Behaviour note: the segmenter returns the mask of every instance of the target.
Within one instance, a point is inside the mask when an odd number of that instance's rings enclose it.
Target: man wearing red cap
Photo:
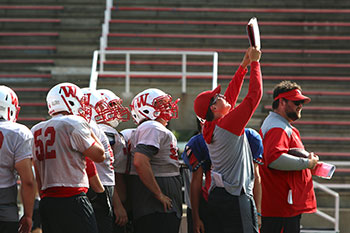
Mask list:
[[[255,48],[249,47],[240,65],[229,85],[224,95],[220,94],[221,88],[220,86],[213,90],[200,93],[196,98],[194,102],[194,109],[197,116],[206,120],[203,130],[203,136],[207,144],[212,164],[212,180],[209,192],[208,203],[211,219],[214,224],[212,229],[206,229],[206,232],[241,232],[245,233],[258,232],[257,215],[252,193],[254,181],[254,166],[248,140],[244,133],[244,129],[257,107],[262,97],[262,79],[259,60],[261,56],[261,52]],[[246,67],[250,64],[251,70],[248,94],[236,108],[235,105],[243,83],[244,77],[247,72]]]
[[[311,213],[316,211],[316,201],[313,186],[312,177],[310,169],[314,168],[318,161],[318,156],[311,152],[308,158],[303,158],[294,156],[289,153],[290,148],[299,148],[304,149],[299,132],[296,128],[291,125],[292,122],[301,118],[301,112],[303,104],[309,103],[311,99],[301,93],[301,88],[298,84],[288,81],[283,81],[274,88],[273,96],[274,100],[272,106],[273,110],[264,121],[261,127],[260,133],[263,139],[264,153],[263,160],[264,164],[260,169],[262,188],[262,224],[261,233],[300,233],[300,219],[302,213]]]

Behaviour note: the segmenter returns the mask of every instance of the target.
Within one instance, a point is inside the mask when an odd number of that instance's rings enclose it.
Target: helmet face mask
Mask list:
[[[74,84],[70,83],[62,83],[55,86],[48,92],[47,97],[47,102],[49,113],[51,116],[57,113],[62,112],[67,112],[70,114],[77,115],[81,116],[85,118],[85,103],[83,98],[83,94],[80,88]]]
[[[15,92],[10,88],[6,86],[1,85],[0,88],[0,117],[8,121],[16,122],[17,120],[20,109],[19,104],[18,98]]]
[[[101,90],[97,90],[108,105],[109,111],[105,116],[106,117],[105,122],[115,128],[116,127],[118,126],[120,122],[125,122],[129,120],[130,118],[130,112],[128,108],[123,106],[122,104],[123,100],[117,96],[111,91],[106,89],[99,89]]]
[[[131,106],[131,110],[133,119],[136,124],[139,124],[146,120],[155,120],[159,118],[169,121],[174,118],[178,118],[178,108],[177,104],[179,99],[173,102],[171,96],[158,89],[150,88],[152,89],[147,89],[140,93],[136,95],[132,101]]]
[[[122,104],[123,100],[116,96],[118,98],[114,99],[113,99],[108,103],[109,105],[113,110],[113,119],[116,119],[121,122],[125,122],[130,120],[130,112],[128,108],[123,106]]]
[[[109,116],[111,111],[111,110],[106,102],[101,98],[102,99],[98,102],[96,104],[94,108],[95,112],[96,115],[92,118],[98,123],[106,122],[108,114]],[[98,96],[100,96],[99,94]]]
[[[84,111],[86,115],[86,119],[87,119],[89,123],[92,119],[93,120],[97,123],[102,123],[106,122],[107,116],[111,114],[111,109],[108,105],[107,103],[97,91],[89,88],[82,88],[82,90],[84,94],[85,110]]]
[[[153,105],[155,107],[157,115],[159,114],[158,118],[159,117],[160,117],[168,121],[169,121],[174,118],[175,120],[178,116],[178,109],[177,102],[180,100],[178,99],[174,102],[172,102],[172,97],[169,95],[165,95],[167,96],[162,96],[155,98],[153,102],[154,102]]]

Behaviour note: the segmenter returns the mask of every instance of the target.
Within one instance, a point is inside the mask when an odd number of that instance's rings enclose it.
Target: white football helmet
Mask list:
[[[103,123],[107,121],[107,116],[111,114],[112,110],[108,105],[106,100],[101,96],[99,92],[90,88],[82,88],[81,90],[83,91],[86,105],[87,107],[85,110],[86,119],[87,119],[89,123],[92,119],[98,123]]]
[[[151,88],[143,91],[136,95],[133,99],[131,105],[131,110],[132,116],[136,124],[140,124],[143,120],[154,120],[158,118],[161,118],[168,121],[174,118],[178,118],[178,108],[177,104],[180,99],[175,100],[177,101],[172,102],[172,97],[159,89]]]
[[[17,95],[16,94],[12,89],[6,86],[2,85],[0,87],[0,117],[1,117],[8,121],[16,122],[20,109]]]
[[[114,128],[118,126],[120,122],[124,122],[129,121],[130,117],[130,112],[128,108],[122,105],[123,100],[116,95],[111,91],[106,89],[101,89],[97,90],[105,100],[110,108],[112,109],[111,113],[107,115],[106,123],[107,123],[113,127],[115,127]]]
[[[48,93],[46,99],[49,111],[48,114],[52,115],[56,113],[65,111],[71,114],[75,115],[79,115],[85,117],[84,109],[85,103],[84,105],[83,93],[79,87],[74,84],[70,83],[60,83],[53,87]]]

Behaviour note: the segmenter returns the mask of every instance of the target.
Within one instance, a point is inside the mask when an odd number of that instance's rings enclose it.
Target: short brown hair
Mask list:
[[[290,91],[296,89],[300,89],[298,90],[302,91],[301,86],[296,83],[297,82],[293,82],[285,80],[281,82],[274,87],[273,95],[273,99],[275,99],[279,94]],[[274,100],[272,104],[272,109],[277,109],[279,105],[279,99],[275,100]]]

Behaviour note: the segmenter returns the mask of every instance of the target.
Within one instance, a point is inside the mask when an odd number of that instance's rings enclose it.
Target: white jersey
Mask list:
[[[123,136],[125,141],[126,147],[123,154],[118,157],[118,163],[116,163],[116,166],[120,168],[118,168],[119,173],[124,173],[132,175],[137,175],[137,173],[133,163],[133,158],[131,154],[131,142],[130,140],[132,136],[132,134],[134,134],[136,130],[136,128],[132,128],[130,129],[126,129],[121,131],[121,133]]]
[[[115,173],[125,174],[129,174],[130,168],[130,161],[127,160],[127,143],[123,136],[114,128],[108,125],[104,124],[100,124],[99,127],[103,130],[107,137],[112,148],[114,155],[114,161],[113,165]]]
[[[115,185],[114,167],[113,166],[114,160],[114,156],[107,137],[104,132],[100,127],[95,121],[90,121],[90,127],[91,125],[93,131],[102,144],[105,151],[104,155],[106,157],[104,161],[99,163],[95,163],[98,174],[102,184],[106,186],[111,186]]]
[[[25,126],[21,124],[3,120],[0,120],[0,188],[6,188],[15,185],[17,178],[14,166],[14,164],[24,159],[32,158],[32,154],[33,136],[30,130]]]
[[[134,156],[136,147],[139,144],[153,146],[159,149],[158,153],[150,157],[150,163],[155,177],[167,177],[180,175],[179,170],[178,151],[177,144],[177,140],[173,133],[164,126],[158,121],[149,120],[145,122],[138,126],[135,132],[131,137],[131,148],[132,156]]]
[[[41,190],[53,187],[89,187],[88,178],[85,170],[86,166],[85,158],[83,152],[92,146],[95,142],[91,135],[91,129],[88,123],[82,117],[71,115],[57,115],[52,117],[50,120],[41,122],[34,126],[31,130],[34,136],[34,144],[33,148],[34,160],[35,165],[39,173],[42,187]]]

